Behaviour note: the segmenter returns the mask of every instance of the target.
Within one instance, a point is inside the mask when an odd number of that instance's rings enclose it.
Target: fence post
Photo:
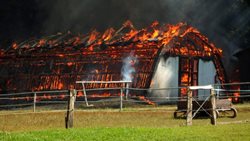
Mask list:
[[[188,87],[187,98],[187,118],[186,116],[187,120],[186,118],[186,124],[187,126],[191,126],[192,124],[192,89],[191,91]]]
[[[68,103],[67,114],[65,118],[65,122],[66,128],[72,128],[73,126],[73,120],[74,114],[73,116],[74,108],[74,104],[76,95],[76,91],[75,89],[71,89],[69,92],[69,98]]]
[[[34,97],[33,102],[33,112],[37,111],[36,110],[36,96],[37,98],[36,93],[35,91],[34,95],[33,99]]]
[[[122,111],[123,105],[123,87],[121,87],[120,92],[120,111]]]
[[[126,83],[126,92],[125,90],[126,94],[126,100],[128,100],[128,96],[129,90],[128,89],[129,87],[129,83]]]
[[[211,89],[211,96],[210,99],[212,108],[211,106],[212,109],[211,112],[212,115],[211,118],[211,123],[212,125],[216,125],[216,99],[214,89]]]

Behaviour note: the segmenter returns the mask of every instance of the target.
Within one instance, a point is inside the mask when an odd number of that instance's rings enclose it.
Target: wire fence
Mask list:
[[[157,88],[137,88],[121,87],[119,88],[102,88],[86,89],[86,95],[83,94],[84,90],[77,90],[76,97],[75,105],[76,109],[82,109],[105,108],[120,108],[121,100],[124,107],[157,107],[168,104],[177,105],[178,109],[178,103],[187,100],[187,95],[178,95],[183,89],[187,89],[187,87],[179,87]],[[69,96],[69,90],[59,90],[55,91],[44,91],[26,92],[18,93],[0,94],[0,110],[17,110],[21,109],[26,110],[32,110],[33,112],[45,110],[66,110],[68,102]],[[214,90],[217,99],[228,99],[233,102],[237,102],[248,101],[250,98],[250,82],[243,83],[238,83],[216,84],[213,85]],[[210,91],[206,90],[197,90],[196,94],[192,97],[198,101],[203,101],[210,95]],[[86,97],[89,104],[90,106],[86,105]]]

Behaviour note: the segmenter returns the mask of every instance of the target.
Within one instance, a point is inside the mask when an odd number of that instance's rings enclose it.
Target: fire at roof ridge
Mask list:
[[[27,40],[21,43],[13,43],[11,47],[6,50],[2,50],[0,54],[2,56],[8,56],[19,55],[21,56],[30,55],[31,52],[46,52],[47,50],[56,49],[64,51],[67,50],[94,51],[102,50],[109,47],[113,47],[125,46],[129,44],[135,44],[140,47],[144,44],[153,43],[159,48],[163,46],[168,49],[164,51],[179,53],[177,54],[186,54],[182,52],[186,52],[190,49],[186,49],[182,46],[178,46],[178,42],[173,40],[181,40],[187,36],[192,36],[189,34],[193,34],[195,36],[193,40],[200,40],[204,43],[201,46],[200,53],[194,52],[193,51],[193,55],[204,56],[211,56],[213,52],[213,54],[222,55],[222,50],[215,47],[213,43],[209,43],[208,39],[203,35],[195,28],[190,26],[185,23],[179,23],[175,25],[165,24],[161,25],[156,21],[154,22],[148,27],[138,30],[134,26],[131,21],[126,21],[122,26],[122,27],[117,30],[113,28],[109,28],[103,33],[94,30],[89,33],[85,34],[81,34],[75,35],[70,32],[62,34],[62,33],[41,38],[42,39],[33,39]],[[171,46],[171,42],[177,42]],[[170,51],[168,47],[171,47]],[[189,56],[190,54],[185,53]]]

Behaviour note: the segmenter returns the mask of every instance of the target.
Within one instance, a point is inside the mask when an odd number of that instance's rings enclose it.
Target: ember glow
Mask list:
[[[160,54],[175,56],[177,55],[186,57],[190,56],[195,57],[200,57],[209,59],[213,59],[219,79],[223,84],[225,80],[224,71],[220,59],[222,55],[222,50],[215,47],[215,45],[209,42],[207,38],[196,29],[184,23],[179,23],[175,25],[165,24],[161,25],[157,22],[153,22],[150,26],[142,29],[138,29],[133,25],[131,21],[126,21],[120,29],[109,28],[103,34],[95,30],[87,34],[81,34],[75,35],[69,32],[64,34],[60,33],[45,38],[28,40],[19,44],[13,43],[12,47],[1,52],[0,58],[1,72],[1,83],[0,87],[1,93],[29,91],[56,90],[60,90],[74,88],[78,89],[82,88],[74,83],[79,80],[98,81],[116,81],[123,80],[122,69],[124,65],[124,59],[133,52],[132,60],[130,57],[129,64],[130,70],[129,77],[133,72],[133,81],[130,87],[143,88],[149,88],[156,62]],[[96,88],[119,87],[119,84],[89,84],[85,88]],[[181,81],[189,81],[187,76],[183,75]],[[83,96],[79,92],[78,97]],[[102,96],[110,96],[108,93]],[[194,42],[199,46],[194,46]],[[129,70],[127,68],[123,70]],[[143,95],[141,92],[139,95]]]

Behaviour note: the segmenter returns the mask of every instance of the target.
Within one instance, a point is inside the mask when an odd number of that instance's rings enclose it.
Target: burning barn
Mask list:
[[[221,83],[225,82],[224,70],[221,62],[222,50],[216,47],[203,35],[196,29],[183,23],[175,25],[161,25],[157,22],[152,23],[152,25],[143,29],[137,30],[130,21],[126,21],[120,29],[116,30],[112,28],[107,29],[104,33],[100,33],[95,30],[87,34],[76,34],[68,33],[64,34],[60,33],[39,39],[32,39],[19,43],[15,43],[8,49],[0,51],[0,92],[4,93],[30,91],[57,90],[76,88],[81,88],[75,82],[81,80],[104,81],[133,80],[130,87],[141,88],[160,88]],[[158,97],[165,96],[169,97],[186,96],[186,88],[161,91],[151,90],[149,94]],[[116,84],[89,84],[87,88],[106,87],[112,87]],[[205,92],[197,92],[196,95],[201,95]]]

